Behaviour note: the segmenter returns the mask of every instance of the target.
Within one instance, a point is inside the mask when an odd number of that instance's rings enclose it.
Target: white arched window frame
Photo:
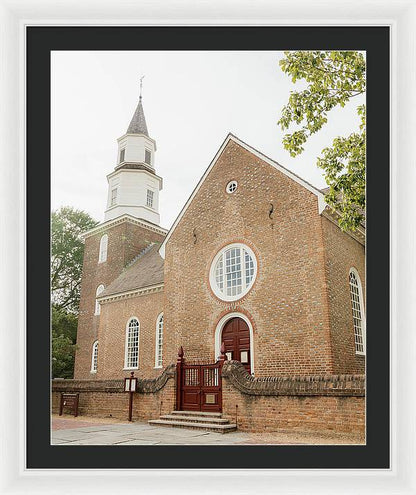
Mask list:
[[[162,368],[163,356],[163,331],[164,317],[162,312],[158,317],[156,323],[156,329],[155,352],[155,368]]]
[[[210,285],[215,295],[222,300],[227,301],[235,301],[240,299],[248,293],[253,285],[257,275],[257,259],[252,250],[244,244],[238,243],[234,243],[226,246],[217,253],[211,265],[210,272]]]
[[[99,295],[103,292],[105,287],[102,284],[97,287],[96,292],[95,310],[94,314],[96,315],[100,315],[100,311],[101,309],[100,304],[97,299]]]
[[[128,370],[131,369],[137,369],[139,365],[139,347],[140,325],[139,321],[137,317],[133,317],[128,320],[126,327],[125,342],[125,358],[124,369]]]
[[[349,280],[350,294],[352,313],[354,333],[355,349],[356,354],[361,355],[365,355],[366,351],[366,337],[365,316],[364,303],[361,279],[360,278],[358,272],[355,268],[351,268],[349,274]]]
[[[99,254],[99,263],[105,262],[107,260],[108,242],[108,236],[109,235],[105,234],[101,237],[100,243]]]
[[[93,343],[92,350],[91,370],[92,373],[96,373],[97,372],[98,362],[98,340],[97,340]]]

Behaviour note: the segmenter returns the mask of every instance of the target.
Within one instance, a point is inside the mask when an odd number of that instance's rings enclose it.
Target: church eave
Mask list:
[[[114,302],[114,301],[145,295],[160,292],[163,290],[164,284],[157,284],[149,286],[121,292],[107,295],[102,297],[98,297],[97,300],[100,303]]]
[[[117,218],[112,219],[102,223],[90,230],[82,234],[81,237],[85,240],[86,238],[101,232],[103,233],[109,228],[122,223],[127,222],[139,225],[149,230],[165,235],[168,233],[168,229],[165,229],[155,224],[143,219],[139,219],[127,214],[125,214]]]
[[[162,187],[163,181],[162,177],[158,176],[155,172],[148,170],[144,168],[123,168],[121,167],[114,170],[114,171],[107,175],[107,180],[108,180],[122,171],[128,173],[142,173],[147,174],[153,177],[153,178],[157,178]]]

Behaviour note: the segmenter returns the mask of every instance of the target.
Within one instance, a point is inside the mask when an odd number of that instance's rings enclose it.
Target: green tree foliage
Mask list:
[[[69,313],[65,310],[52,306],[52,378],[73,378],[75,352],[76,348],[77,319],[77,315],[73,313]]]
[[[98,223],[85,212],[69,207],[64,207],[59,210],[52,212],[51,235],[51,288],[52,310],[52,378],[73,378],[75,352],[76,348],[77,318],[79,306],[80,288],[84,249],[81,234],[94,227]]]
[[[52,223],[51,227],[52,235],[51,241],[52,245],[51,250],[51,292],[52,302],[56,308],[65,310],[74,313],[78,312],[80,293],[80,285],[82,270],[84,247],[81,234],[97,225],[98,222],[91,218],[86,212],[69,207],[62,207],[60,210],[52,212]]]
[[[354,51],[297,51],[295,52],[285,52],[285,58],[280,61],[281,70],[290,76],[293,83],[300,81],[306,84],[306,89],[291,92],[288,103],[284,106],[278,123],[282,129],[293,131],[283,136],[283,144],[293,157],[303,152],[303,146],[310,136],[320,130],[327,122],[328,112],[336,106],[344,107],[347,102],[357,96],[365,93],[366,86],[365,75],[365,60],[362,53]],[[365,208],[366,121],[365,105],[361,105],[356,108],[361,120],[360,129],[346,137],[338,137],[333,140],[332,146],[323,149],[317,163],[324,171],[329,190],[325,198],[327,203],[340,213],[339,225],[345,230],[355,230],[363,220],[363,212]]]

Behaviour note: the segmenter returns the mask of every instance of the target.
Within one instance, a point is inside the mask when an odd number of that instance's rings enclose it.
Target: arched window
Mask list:
[[[156,326],[156,330],[155,363],[155,367],[158,368],[162,368],[163,348],[163,314],[162,312],[157,319]]]
[[[98,286],[96,290],[96,298],[104,291],[104,284],[103,286],[102,284]],[[97,299],[96,299],[95,304],[95,315],[100,315],[100,305]]]
[[[133,317],[128,322],[126,329],[125,352],[125,369],[134,369],[138,368],[139,344],[139,332],[140,326],[139,322],[137,318]]]
[[[253,285],[257,272],[257,263],[256,258],[252,250],[247,245],[235,243],[227,246],[217,253],[211,265],[210,274],[210,284],[212,289],[216,296],[225,301],[235,301],[247,294]]]
[[[365,355],[365,318],[363,301],[362,286],[360,278],[356,269],[351,268],[349,275],[349,280],[351,301],[353,322],[355,342],[355,348],[356,354]]]
[[[105,262],[107,259],[108,240],[108,236],[109,235],[105,234],[101,237],[100,243],[99,254],[99,263]]]
[[[96,340],[93,344],[92,349],[91,373],[95,373],[97,372],[98,358],[98,340]]]

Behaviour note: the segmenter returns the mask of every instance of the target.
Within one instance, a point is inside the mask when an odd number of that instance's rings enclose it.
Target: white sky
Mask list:
[[[333,138],[357,130],[359,122],[355,108],[364,101],[362,97],[356,98],[343,109],[335,109],[329,115],[328,124],[306,144],[304,153],[294,159],[283,149],[282,132],[277,124],[282,107],[287,103],[290,92],[297,88],[279,68],[278,62],[283,52],[259,51],[222,52],[202,51],[116,51],[104,52],[100,51],[64,52],[52,52],[52,189],[51,193],[52,209],[67,205],[86,211],[97,220],[103,221],[107,195],[107,175],[115,169],[117,154],[117,138],[125,133],[137,105],[139,90],[139,77],[144,74],[143,89],[143,104],[149,135],[158,143],[155,161],[156,173],[164,179],[164,187],[160,197],[161,226],[169,228],[227,135],[229,131],[244,141],[319,188],[325,187],[322,171],[316,167],[316,158],[324,147],[331,145]]]

